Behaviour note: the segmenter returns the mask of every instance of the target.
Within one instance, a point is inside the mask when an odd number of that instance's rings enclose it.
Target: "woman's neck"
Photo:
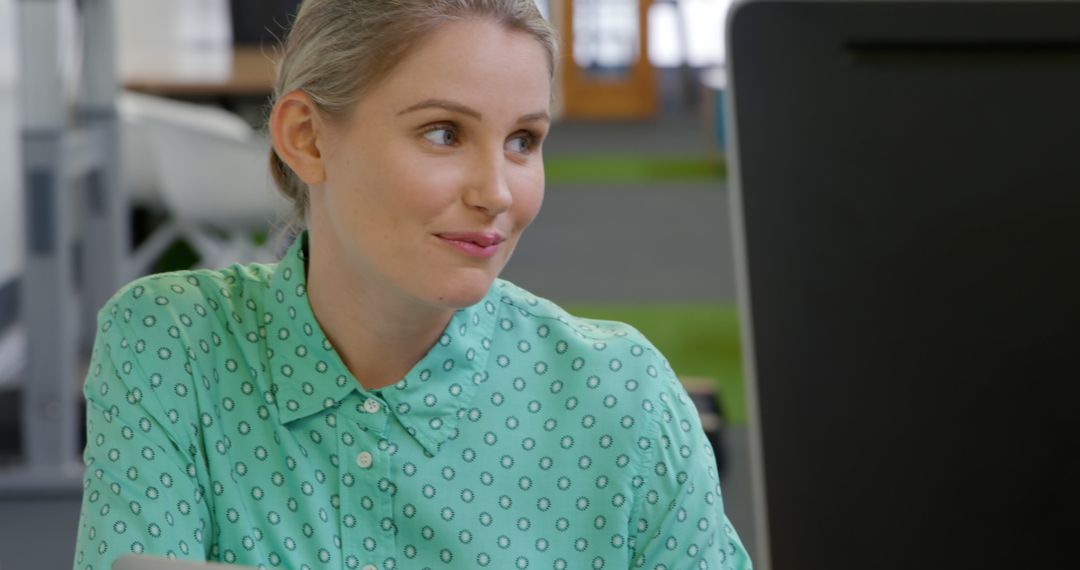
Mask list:
[[[452,309],[430,306],[376,278],[360,274],[351,264],[339,261],[345,259],[331,243],[314,243],[311,239],[319,239],[309,233],[309,248],[307,274],[307,294],[313,312],[320,326],[351,373],[367,389],[376,389],[399,382],[437,341],[454,313]]]

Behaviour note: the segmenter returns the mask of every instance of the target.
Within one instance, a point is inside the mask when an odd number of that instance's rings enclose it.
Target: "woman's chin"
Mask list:
[[[439,289],[436,295],[438,304],[447,308],[462,309],[472,306],[481,301],[491,288],[494,278],[486,275],[482,276],[473,275],[469,278],[454,282],[450,281],[435,284]]]

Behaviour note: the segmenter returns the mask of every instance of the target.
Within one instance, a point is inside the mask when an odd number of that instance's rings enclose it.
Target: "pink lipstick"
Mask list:
[[[506,239],[498,232],[446,232],[435,235],[445,243],[456,249],[473,257],[488,258],[494,255],[498,250],[499,244]]]

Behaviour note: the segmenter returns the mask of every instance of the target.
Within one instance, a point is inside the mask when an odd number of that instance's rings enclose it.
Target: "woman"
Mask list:
[[[750,562],[723,512],[713,457],[690,401],[664,360],[638,332],[620,323],[585,321],[496,277],[539,208],[544,188],[540,145],[546,133],[556,44],[531,0],[309,0],[303,4],[287,41],[269,126],[274,144],[272,171],[306,226],[279,264],[180,272],[143,278],[122,289],[99,314],[99,331],[85,393],[89,404],[86,487],[75,568],[100,569],[129,552],[284,568],[748,568]]]

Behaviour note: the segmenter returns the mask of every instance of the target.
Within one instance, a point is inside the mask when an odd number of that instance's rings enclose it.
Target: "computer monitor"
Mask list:
[[[780,570],[942,568],[1080,568],[1080,137],[1080,1],[805,1],[766,0],[738,2],[728,14],[729,153],[736,247],[750,401],[758,567]]]
[[[283,41],[302,0],[230,0],[230,12],[234,44],[241,45],[257,45],[272,46]]]

